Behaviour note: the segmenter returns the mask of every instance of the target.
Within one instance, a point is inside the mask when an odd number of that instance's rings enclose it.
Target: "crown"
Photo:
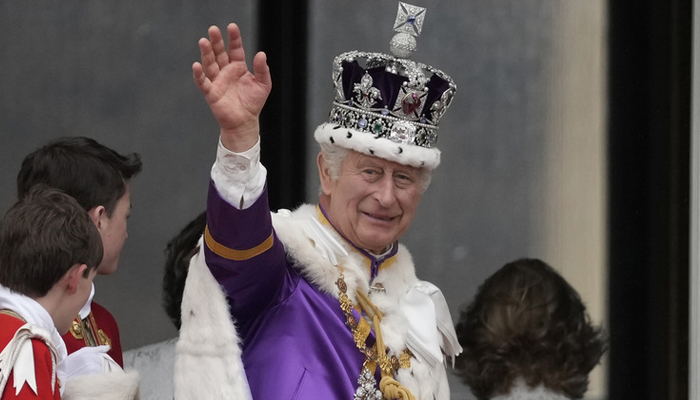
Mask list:
[[[436,146],[438,135],[438,123],[448,108],[456,91],[456,84],[447,74],[429,65],[413,61],[408,58],[416,49],[416,37],[420,34],[426,12],[425,8],[399,2],[394,29],[398,33],[389,41],[392,55],[381,53],[350,51],[335,57],[333,63],[332,78],[335,89],[335,96],[328,123],[319,126],[315,134],[317,141],[322,142],[326,140],[337,145],[404,164],[433,169],[440,163],[440,153]]]

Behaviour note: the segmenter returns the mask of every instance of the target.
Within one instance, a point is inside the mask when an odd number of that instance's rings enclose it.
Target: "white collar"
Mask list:
[[[94,283],[92,283],[91,292],[86,302],[79,312],[79,315],[81,319],[83,319],[87,318],[91,311],[91,303],[93,298],[95,294],[95,288]]]

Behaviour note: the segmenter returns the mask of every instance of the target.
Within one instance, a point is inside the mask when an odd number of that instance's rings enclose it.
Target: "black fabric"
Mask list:
[[[610,336],[609,399],[685,399],[688,394],[688,331],[690,118],[692,4],[690,0],[644,1],[609,3],[609,112],[608,116],[609,208],[609,322]]]

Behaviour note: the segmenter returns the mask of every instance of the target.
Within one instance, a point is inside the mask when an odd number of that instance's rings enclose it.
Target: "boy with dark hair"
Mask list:
[[[68,330],[75,315],[89,297],[94,277],[103,255],[102,241],[95,226],[80,205],[71,197],[57,190],[44,187],[35,187],[14,205],[7,213],[0,229],[0,331],[0,399],[60,399],[63,388],[57,376],[57,367],[68,354],[60,335]]]
[[[53,141],[38,149],[25,158],[17,178],[18,198],[23,198],[36,183],[59,189],[73,197],[88,213],[99,232],[103,243],[104,257],[96,272],[102,275],[112,274],[117,268],[120,253],[127,236],[127,218],[131,209],[129,181],[141,171],[142,165],[138,153],[122,155],[90,138],[82,137],[65,137]],[[110,345],[109,355],[123,368],[122,354],[118,326],[113,316],[103,307],[93,301],[94,285],[89,299],[79,311],[68,332],[63,337],[69,354],[82,348],[104,345]]]

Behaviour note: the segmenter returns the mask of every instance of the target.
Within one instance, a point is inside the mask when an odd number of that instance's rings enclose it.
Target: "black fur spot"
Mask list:
[[[352,138],[352,132],[350,131],[347,132],[347,137],[348,139]]]
[[[335,130],[341,128],[341,126],[339,125],[337,125],[332,128],[333,129]]]
[[[371,149],[369,149],[370,154],[373,155],[374,155],[374,151]]]
[[[332,136],[330,137],[330,141],[333,145],[335,142]]]
[[[398,147],[398,154],[402,154],[403,150],[401,147]]]

